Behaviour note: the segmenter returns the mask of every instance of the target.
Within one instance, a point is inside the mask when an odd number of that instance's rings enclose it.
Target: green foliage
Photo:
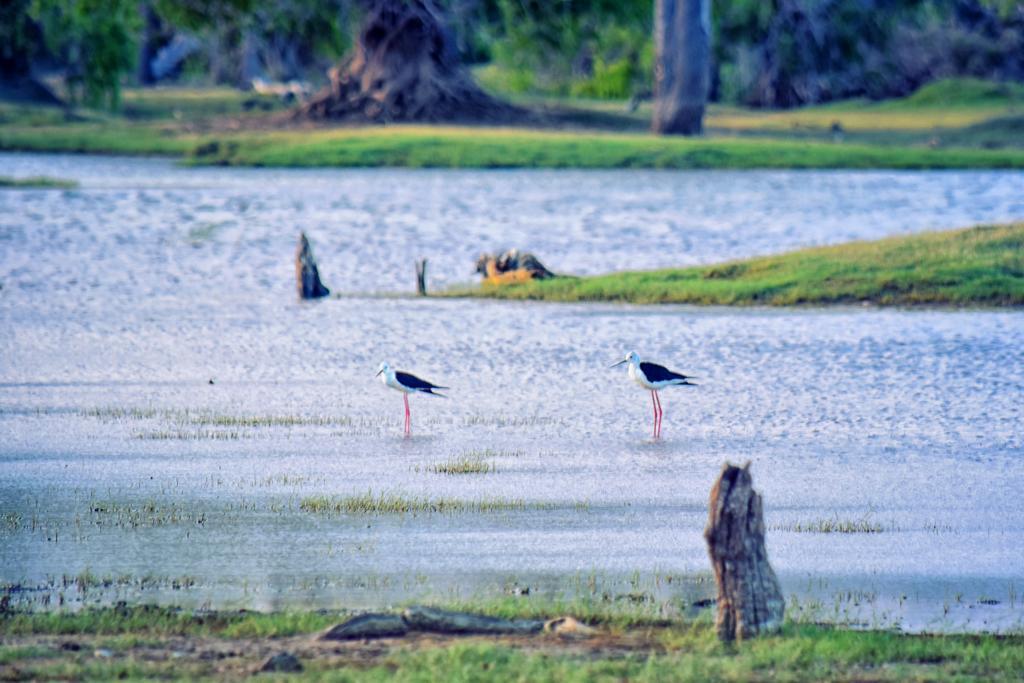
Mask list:
[[[139,26],[138,6],[134,0],[33,0],[32,13],[44,25],[44,34],[49,47],[67,67],[67,84],[71,98],[90,105],[117,109],[120,103],[121,76],[133,67],[135,55],[135,41]]]
[[[496,37],[491,52],[495,64],[501,72],[513,75],[527,71],[535,74],[529,91],[553,94],[567,94],[572,91],[583,96],[623,98],[650,83],[651,71],[647,62],[653,24],[652,3],[648,0],[570,0],[554,3],[537,0],[496,0]],[[508,90],[522,93],[523,81],[520,77]],[[505,91],[494,79],[491,86]]]
[[[680,303],[730,305],[780,305],[872,302],[881,305],[934,304],[1024,306],[1024,222],[1001,226],[988,226],[818,248],[718,265],[654,271],[627,272],[583,278],[563,278],[477,290],[469,294],[500,298],[563,301],[619,301],[637,303]]]

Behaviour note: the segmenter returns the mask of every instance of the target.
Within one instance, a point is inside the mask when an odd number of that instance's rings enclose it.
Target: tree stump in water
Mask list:
[[[710,495],[708,524],[704,532],[717,584],[717,614],[716,625],[719,639],[725,642],[744,639],[776,630],[781,626],[784,612],[784,601],[780,585],[767,557],[761,496],[753,488],[749,462],[742,468],[726,463]]]
[[[312,299],[325,297],[330,294],[330,290],[322,284],[319,276],[318,269],[308,238],[303,231],[300,236],[297,248],[295,262],[298,293],[301,299]]]
[[[426,281],[426,275],[427,259],[416,260],[415,266],[416,270],[416,278],[417,294],[420,296],[427,296]]]
[[[444,23],[440,11],[431,0],[375,0],[362,27],[352,53],[329,72],[330,85],[292,113],[293,118],[345,120],[354,122],[449,121],[509,121],[523,117],[520,109],[491,97],[476,85],[459,63],[454,37]]]

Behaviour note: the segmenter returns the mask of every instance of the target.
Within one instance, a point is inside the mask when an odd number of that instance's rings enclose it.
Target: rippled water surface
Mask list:
[[[1024,503],[1024,314],[1017,311],[748,310],[527,304],[366,296],[410,289],[414,259],[428,257],[434,287],[469,280],[475,253],[500,246],[528,246],[557,271],[589,272],[713,261],[822,243],[1024,217],[1024,175],[1017,173],[729,173],[194,170],[164,161],[0,154],[1,173],[78,178],[76,191],[0,191],[0,581],[17,601],[39,606],[124,598],[210,606],[367,606],[419,597],[493,595],[518,585],[538,594],[638,594],[665,608],[710,594],[702,535],[708,491],[724,460],[748,461],[766,501],[769,553],[795,610],[827,620],[919,628],[1013,629],[1024,623]],[[650,398],[609,365],[630,349],[701,377],[699,388],[664,391],[664,440],[650,442]],[[375,515],[322,507],[368,491],[416,500],[500,501],[513,509]],[[300,228],[311,234],[328,285],[357,295],[301,305],[294,300],[292,252]],[[450,387],[450,399],[412,398],[413,439],[401,439],[402,399],[373,379],[384,359]],[[487,472],[457,475],[435,471],[460,460],[485,464]],[[821,533],[838,525],[858,533]]]

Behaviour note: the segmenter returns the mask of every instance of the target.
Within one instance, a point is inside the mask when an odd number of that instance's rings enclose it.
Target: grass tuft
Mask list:
[[[452,475],[475,474],[486,474],[496,472],[496,465],[481,458],[466,457],[464,458],[453,458],[441,463],[435,464],[429,467],[429,471],[438,474]]]

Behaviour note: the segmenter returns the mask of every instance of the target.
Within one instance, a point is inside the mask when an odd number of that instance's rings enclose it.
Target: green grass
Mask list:
[[[434,464],[428,468],[429,471],[436,474],[456,475],[471,474],[484,474],[497,472],[496,466],[492,463],[478,457],[462,457],[458,458],[452,458],[446,461]]]
[[[642,303],[679,303],[721,305],[783,305],[869,302],[880,305],[914,305],[921,304],[1011,306],[1024,305],[1024,222],[923,234],[818,248],[715,265],[651,271],[623,272],[582,278],[564,277],[515,285],[452,291],[447,295],[555,301],[601,301]]]
[[[176,156],[190,163],[295,167],[328,166],[359,167],[536,168],[666,168],[670,169],[845,168],[939,169],[946,168],[1024,168],[1024,144],[1020,133],[1023,99],[1021,86],[954,79],[933,84],[904,99],[882,102],[850,101],[786,111],[751,110],[721,105],[710,106],[706,120],[707,135],[693,140],[648,135],[650,105],[628,114],[622,102],[522,98],[520,102],[545,111],[549,128],[497,128],[454,126],[341,127],[282,130],[276,125],[254,131],[251,124],[265,127],[263,109],[281,106],[226,89],[186,89],[127,90],[122,115],[86,111],[70,113],[50,108],[0,104],[0,150],[53,151]],[[832,124],[843,127],[843,141],[833,140]]]
[[[279,637],[318,631],[345,618],[342,612],[204,612],[146,605],[126,607],[90,608],[77,611],[0,613],[0,636],[38,635],[103,635],[169,636],[176,635],[236,637]]]
[[[142,679],[181,680],[222,677],[252,671],[269,652],[298,647],[305,670],[287,680],[366,681],[582,681],[847,681],[1003,681],[1019,680],[1024,667],[1024,637],[979,635],[908,635],[879,631],[857,631],[789,622],[780,633],[728,646],[718,642],[708,615],[691,622],[676,621],[657,626],[639,623],[602,626],[603,636],[567,644],[545,636],[516,640],[470,638],[414,644],[355,644],[334,654],[330,648],[305,650],[301,643],[282,644],[274,638],[315,633],[345,618],[338,613],[240,614],[196,613],[168,608],[100,608],[72,613],[0,614],[0,674],[6,679]],[[229,661],[203,654],[216,652],[214,642],[181,638],[234,639]],[[63,649],[51,636],[83,640],[79,650]],[[491,610],[501,616],[536,616],[531,610]]]
[[[27,189],[37,188],[42,189],[71,189],[79,186],[76,181],[39,176],[35,177],[13,178],[4,176],[0,176],[0,188]]]

